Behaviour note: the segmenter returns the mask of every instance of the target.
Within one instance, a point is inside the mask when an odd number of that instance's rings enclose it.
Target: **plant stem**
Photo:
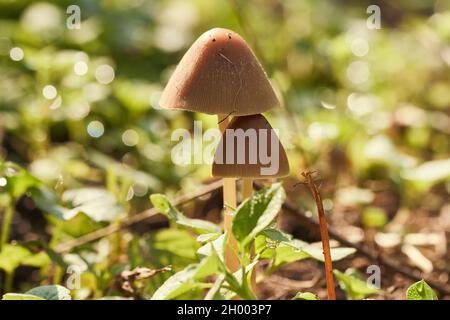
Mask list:
[[[242,201],[244,201],[252,196],[253,192],[253,179],[245,178],[243,178],[242,181],[243,185],[242,186]],[[251,287],[254,292],[256,292],[256,272],[257,271],[253,270],[251,276]],[[254,249],[252,246],[251,256],[255,255],[254,254]]]
[[[13,198],[10,198],[8,205],[5,210],[5,211],[3,219],[2,230],[0,242],[0,252],[4,246],[8,241],[10,232],[10,229],[14,212],[15,206],[15,202]]]
[[[326,282],[327,284],[328,300],[336,300],[335,288],[333,274],[332,262],[331,257],[331,253],[329,241],[328,229],[326,219],[324,212],[322,200],[319,192],[314,180],[312,176],[313,172],[303,172],[302,175],[306,178],[306,183],[310,190],[313,195],[318,211],[320,231],[323,249],[324,258],[325,264]]]
[[[237,208],[236,189],[236,178],[223,178],[223,193],[224,215],[224,228],[228,235],[228,241],[226,245],[225,252],[225,263],[228,269],[233,272],[237,271],[239,268],[239,259],[237,255],[238,249],[237,241],[232,233],[232,224],[234,212],[231,208]],[[223,134],[229,122],[229,119],[222,120],[228,115],[218,115],[219,123],[219,128]]]
[[[14,275],[14,271],[9,272],[5,273],[4,291],[4,293],[9,293],[11,291],[13,283]]]

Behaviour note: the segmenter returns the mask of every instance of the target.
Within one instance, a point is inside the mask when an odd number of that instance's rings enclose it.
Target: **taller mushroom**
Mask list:
[[[217,115],[220,129],[223,132],[232,116],[242,116],[262,113],[279,106],[280,103],[261,65],[248,45],[243,38],[231,30],[220,28],[214,28],[202,34],[187,51],[176,68],[162,94],[159,104],[162,108],[185,110]],[[235,178],[223,178],[224,224],[225,230],[230,231],[233,213],[230,208],[236,208],[236,183]],[[228,246],[226,256],[226,262],[228,267],[236,270],[239,266],[237,257],[232,255]],[[230,244],[234,242],[234,238],[230,238]],[[231,231],[228,236],[232,237]]]

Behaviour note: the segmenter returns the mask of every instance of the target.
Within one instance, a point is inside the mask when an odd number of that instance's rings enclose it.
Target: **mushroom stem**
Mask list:
[[[232,232],[232,224],[234,213],[233,208],[237,208],[236,185],[236,178],[222,178],[223,182],[223,194],[224,216],[224,228],[228,235],[228,239],[225,250],[225,263],[228,269],[234,272],[239,270],[240,266],[239,259],[237,254],[238,250],[237,242]],[[230,120],[224,119],[228,115],[218,115],[219,123],[219,128],[223,134]]]
[[[253,190],[253,179],[244,178],[243,181],[242,198],[243,201],[248,198],[252,196]]]

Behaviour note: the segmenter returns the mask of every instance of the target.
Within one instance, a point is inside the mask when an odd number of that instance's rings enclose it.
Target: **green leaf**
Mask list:
[[[65,214],[65,219],[69,219],[79,213],[84,213],[89,217],[96,222],[108,221],[109,222],[116,220],[117,218],[124,210],[122,206],[118,204],[115,196],[107,190],[100,188],[82,188],[78,189],[74,189],[63,192],[62,199],[67,206],[73,208]]]
[[[218,255],[222,262],[223,260],[224,262],[224,245],[226,237],[226,234],[223,234],[213,241],[204,245],[200,248],[198,249],[197,254],[202,257],[210,256],[211,254],[211,249],[214,248],[214,250]],[[211,248],[210,244],[211,242],[212,246]]]
[[[281,242],[288,242],[292,240],[293,236],[289,234],[283,232],[277,229],[273,228],[268,228],[264,230],[261,233],[268,238],[269,238],[274,241]]]
[[[46,265],[50,262],[50,258],[46,252],[42,251],[43,252],[36,253],[24,258],[21,262],[22,265],[30,266],[35,267],[42,267]]]
[[[210,242],[218,238],[221,234],[219,233],[208,233],[206,234],[201,234],[197,237],[197,241],[203,243]]]
[[[433,185],[442,181],[447,181],[450,177],[450,159],[443,159],[441,160],[435,160],[426,162],[412,169],[406,169],[402,174],[403,178],[412,182],[420,189],[426,189]]]
[[[274,268],[278,268],[285,264],[309,258],[310,257],[308,254],[301,250],[296,249],[290,246],[284,245],[282,245],[275,249],[275,256],[272,267]]]
[[[436,294],[430,286],[429,286],[423,279],[413,284],[407,289],[407,293],[406,294],[407,300],[438,300],[438,298]]]
[[[169,278],[156,290],[151,299],[154,300],[169,300],[174,299],[192,290],[206,287],[204,283],[201,282],[204,278],[217,272],[219,267],[220,261],[216,253],[210,256],[205,258],[198,264],[192,264]]]
[[[198,287],[198,283],[193,280],[199,266],[198,264],[193,264],[186,267],[186,268],[167,279],[156,291],[153,295],[151,299],[154,300],[168,300],[173,299],[189,291]]]
[[[299,292],[291,299],[294,300],[319,300],[318,296],[310,292]]]
[[[354,254],[357,250],[353,248],[347,248],[343,247],[345,248],[331,248],[330,252],[332,261],[338,261],[343,259],[350,255]],[[314,245],[309,245],[304,247],[303,246],[302,250],[314,259],[319,261],[324,262],[324,258],[323,251],[322,247],[318,247]]]
[[[352,300],[359,300],[363,299],[367,296],[373,294],[377,294],[383,291],[350,274],[345,274],[337,270],[333,270],[334,275],[339,281],[340,286],[346,293],[348,298]]]
[[[168,265],[172,265],[174,270],[177,271],[183,268],[187,265],[198,261],[196,253],[199,248],[198,242],[194,239],[190,233],[185,230],[177,229],[163,229],[151,234],[147,243],[149,250],[149,254],[152,258],[152,262],[156,267],[160,268]]]
[[[252,291],[249,282],[249,276],[258,262],[258,259],[254,259],[254,261],[249,264],[245,267],[244,274],[242,268],[231,274],[228,270],[224,270],[226,277],[225,279],[231,290],[223,289],[221,293],[227,299],[232,299],[237,293],[241,298],[249,300],[256,300],[256,297]]]
[[[284,190],[279,183],[277,183],[268,188],[265,188],[257,192],[249,199],[243,202],[237,209],[235,216],[233,220],[232,231],[236,238],[241,244],[245,245],[254,239],[258,233],[259,233],[269,226],[275,218],[279,211],[285,198],[285,194]]]
[[[61,204],[56,194],[51,190],[44,187],[32,189],[32,195],[36,204],[40,209],[49,214],[48,219],[63,232],[74,237],[78,237],[96,230],[104,226],[108,222],[114,221],[123,212],[123,208],[118,203],[116,199],[112,194],[105,190],[100,188],[86,188],[69,190],[64,193],[62,197],[63,203]]]
[[[223,300],[224,298],[222,294],[220,292],[221,287],[224,282],[226,277],[225,274],[220,274],[216,279],[213,286],[208,292],[205,297],[204,300]]]
[[[388,218],[386,213],[383,209],[375,207],[368,207],[363,210],[362,215],[362,222],[364,226],[377,228],[382,227],[388,222]]]
[[[273,259],[272,267],[272,271],[285,264],[304,259],[311,258],[323,262],[324,260],[322,248],[297,239],[293,239],[292,235],[273,229],[266,229],[257,237],[255,242],[256,252],[264,259]],[[331,257],[333,261],[338,261],[356,252],[355,248],[333,248],[331,251]]]
[[[218,270],[223,269],[223,265],[222,262],[214,249],[213,244],[210,243],[209,245],[211,248],[211,252],[210,256],[204,259],[200,262],[199,267],[195,275],[195,279],[197,280],[201,280],[206,277],[215,274]]]
[[[55,225],[58,229],[67,234],[73,237],[79,237],[88,233],[90,233],[106,225],[105,223],[97,222],[90,218],[86,213],[80,212],[74,216],[69,219],[61,219],[56,217],[52,215],[48,216],[49,221]]]
[[[5,244],[2,249],[0,253],[0,269],[2,269],[7,273],[12,273],[18,266],[24,265],[36,267],[40,267],[44,266],[48,264],[50,260],[45,252],[34,254],[29,250],[21,246],[15,245]]]
[[[3,269],[5,272],[10,273],[14,271],[18,266],[20,266],[23,260],[31,255],[31,252],[27,249],[20,246],[5,244],[2,249],[0,253],[0,269]]]
[[[48,213],[60,219],[66,219],[67,215],[69,214],[70,210],[59,204],[60,200],[57,195],[54,191],[44,186],[39,187],[41,188],[34,188],[30,191],[36,206],[40,209],[46,213]]]
[[[27,294],[10,293],[6,293],[8,294],[3,295],[2,300],[47,300],[38,296]]]
[[[33,176],[27,171],[23,169],[19,168],[14,168],[14,170],[9,170],[13,172],[12,174],[7,174],[6,177],[7,182],[6,185],[6,190],[12,197],[17,198],[23,194],[27,192],[32,188],[37,187],[41,184],[39,180]]]
[[[95,222],[101,222],[105,221],[110,222],[115,220],[124,210],[122,206],[118,204],[115,196],[107,190],[100,188],[84,188],[68,190],[62,194],[62,199],[63,203],[61,204],[55,192],[43,186],[42,187],[33,189],[32,194],[37,206],[42,210],[62,220],[69,220],[74,218],[78,214],[83,213]]]
[[[262,259],[273,259],[271,270],[273,271],[283,265],[292,262],[311,257],[308,254],[302,251],[303,247],[309,244],[297,239],[293,239],[290,234],[283,233],[275,229],[270,229],[270,233],[269,230],[264,230],[256,239],[255,243],[256,251]]]
[[[234,273],[229,272],[221,259],[215,249],[213,243],[208,243],[209,249],[209,255],[204,258],[200,263],[190,265],[181,271],[169,278],[162,286],[157,289],[152,298],[154,300],[179,298],[188,292],[195,290],[207,288],[211,288],[206,297],[207,299],[220,298],[231,298],[237,294],[246,299],[255,299],[254,295],[249,288],[248,281],[248,275],[252,270],[258,261],[256,260],[245,267],[245,278],[243,277],[242,268]],[[206,278],[212,275],[218,275],[217,279],[214,285],[202,282]],[[228,284],[231,290],[220,288],[225,281]]]
[[[40,297],[46,300],[71,300],[70,290],[62,286],[58,285],[49,285],[47,286],[42,286],[34,288],[26,292],[25,294]]]
[[[198,219],[191,219],[185,216],[179,211],[170,203],[165,195],[161,194],[153,194],[149,197],[154,207],[159,210],[162,214],[166,215],[168,218],[174,220],[178,224],[204,232],[210,233],[212,232],[217,233],[221,232],[220,228],[216,225],[210,222]]]

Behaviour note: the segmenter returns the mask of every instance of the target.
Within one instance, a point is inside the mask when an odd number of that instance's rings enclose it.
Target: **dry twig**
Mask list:
[[[325,269],[328,296],[328,300],[336,300],[335,286],[334,281],[330,247],[329,240],[328,229],[322,201],[320,193],[315,183],[313,176],[314,172],[307,171],[302,173],[302,176],[306,179],[303,183],[307,185],[311,192],[315,200],[318,212],[320,231],[323,249]]]
[[[120,273],[116,278],[116,287],[127,295],[132,297],[137,300],[143,299],[140,288],[136,285],[135,281],[146,279],[152,277],[157,274],[166,272],[171,271],[171,267],[168,266],[163,268],[157,269],[151,269],[144,267],[137,267],[132,270],[125,270]]]

